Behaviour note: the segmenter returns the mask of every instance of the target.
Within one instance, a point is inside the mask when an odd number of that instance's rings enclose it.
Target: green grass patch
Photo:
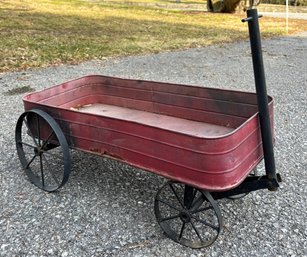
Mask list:
[[[204,46],[218,43],[231,42],[248,38],[247,25],[241,23],[240,19],[246,15],[220,14],[215,14],[199,11],[175,10],[159,6],[158,4],[166,1],[158,0],[154,1],[146,0],[134,3],[125,1],[71,0],[1,0],[0,5],[0,72],[24,69],[32,67],[41,67],[66,63],[78,63],[82,61],[110,57],[131,55]],[[268,37],[284,34],[285,21],[281,19],[263,18],[261,22],[262,35]],[[291,21],[289,29],[290,33],[307,30],[307,21]],[[189,3],[199,4],[198,0]],[[139,4],[137,3],[149,3],[149,5]]]

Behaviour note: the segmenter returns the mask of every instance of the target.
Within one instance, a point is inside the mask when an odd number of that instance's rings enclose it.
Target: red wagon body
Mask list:
[[[40,109],[48,113],[57,121],[64,133],[70,147],[100,155],[107,155],[138,167],[195,187],[211,191],[224,191],[238,186],[263,158],[262,145],[258,117],[258,112],[256,94],[226,90],[166,83],[123,79],[101,76],[87,76],[79,79],[64,83],[41,91],[28,94],[23,98],[25,110]],[[273,99],[269,97],[269,105],[271,124],[273,119]]]
[[[45,191],[52,192],[62,187],[68,180],[71,168],[70,147],[99,155],[110,156],[132,165],[171,179],[159,187],[154,202],[154,212],[158,223],[166,235],[179,244],[193,248],[207,247],[215,241],[223,228],[222,214],[216,201],[225,197],[236,199],[244,196],[250,192],[262,189],[277,190],[282,177],[276,172],[273,145],[273,99],[267,95],[262,56],[257,10],[252,8],[247,10],[247,18],[242,21],[248,21],[255,80],[256,93],[250,93],[193,86],[117,78],[102,76],[87,76],[40,91],[28,94],[23,98],[25,111],[18,119],[15,130],[15,138],[17,153],[23,169],[31,182]],[[257,175],[255,167],[264,158],[265,175]]]

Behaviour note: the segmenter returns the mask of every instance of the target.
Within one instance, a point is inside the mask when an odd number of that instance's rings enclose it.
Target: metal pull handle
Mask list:
[[[253,20],[253,17],[248,17],[241,20],[243,22],[248,22]],[[258,19],[263,17],[262,13],[261,15],[260,13],[258,16]]]
[[[256,89],[260,123],[262,140],[266,173],[269,179],[277,179],[276,174],[275,161],[274,156],[272,134],[270,123],[267,94],[262,53],[261,46],[261,42],[258,19],[259,16],[256,9],[248,9],[247,12],[247,18],[242,20],[243,22],[248,21],[251,48],[253,64]],[[272,190],[276,189],[273,186],[271,189]]]

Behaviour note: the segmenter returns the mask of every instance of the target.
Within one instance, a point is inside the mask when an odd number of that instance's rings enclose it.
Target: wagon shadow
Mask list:
[[[153,204],[155,195],[158,189],[165,180],[164,178],[134,167],[116,160],[79,151],[72,151],[71,159],[72,165],[71,175],[68,184],[64,186],[67,187],[68,193],[78,198],[96,199],[98,209],[99,205],[104,210],[106,206],[118,209],[126,209],[126,214],[130,214],[128,209],[138,212],[140,215],[134,213],[133,216],[137,215],[137,218],[144,222],[148,222],[145,217],[153,216]]]

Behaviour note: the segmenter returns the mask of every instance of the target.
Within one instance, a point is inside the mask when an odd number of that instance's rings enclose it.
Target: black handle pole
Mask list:
[[[263,61],[262,52],[260,33],[259,29],[258,14],[257,9],[248,9],[247,12],[247,18],[242,20],[244,22],[248,22],[250,41],[252,56],[255,82],[257,97],[259,116],[264,157],[266,173],[269,179],[277,179],[276,175],[275,162],[274,156],[272,135],[268,105],[268,101]],[[276,188],[268,188],[273,190]]]

